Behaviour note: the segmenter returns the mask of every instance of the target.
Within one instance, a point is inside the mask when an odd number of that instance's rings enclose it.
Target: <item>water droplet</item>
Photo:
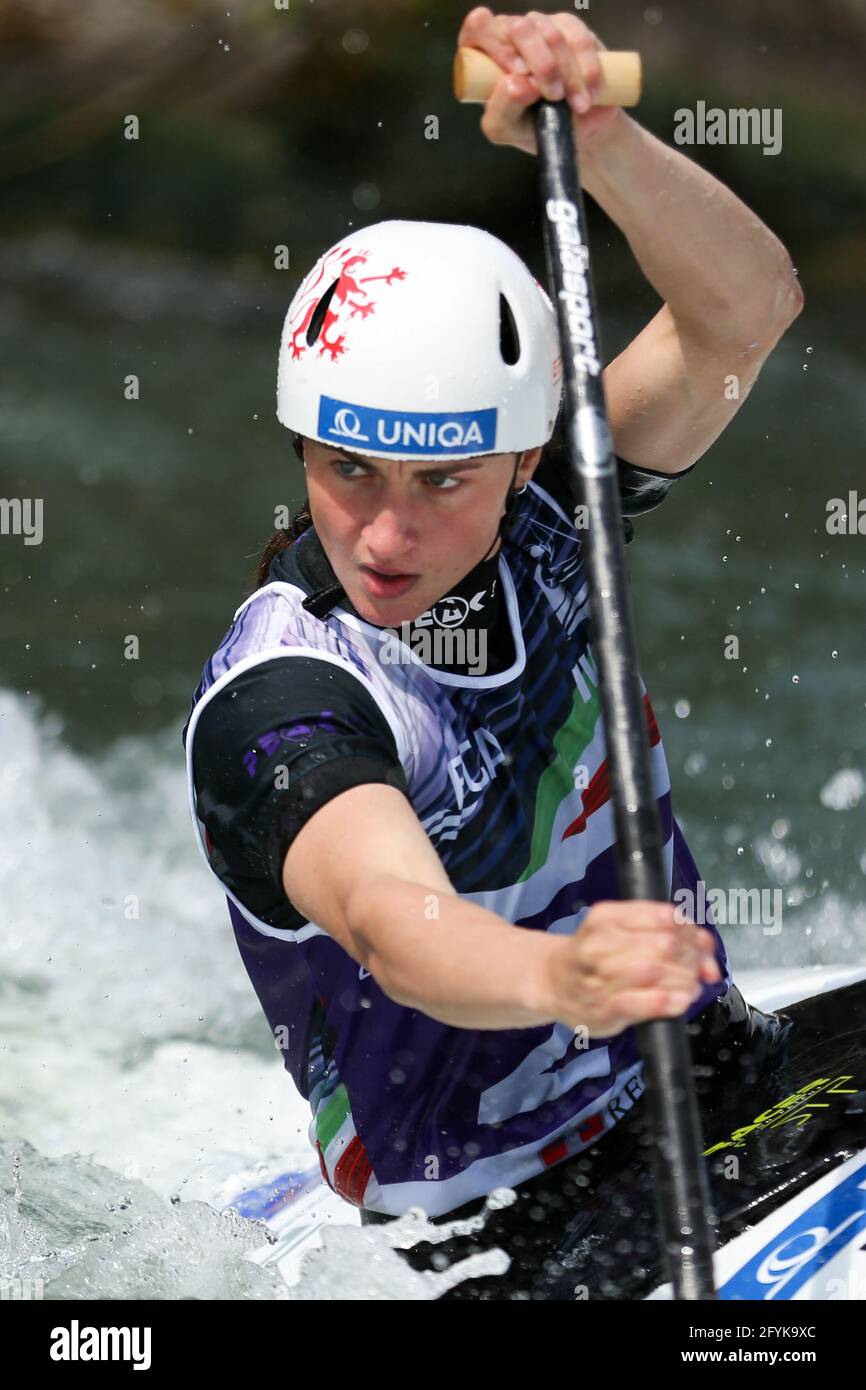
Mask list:
[[[358,185],[354,190],[352,196],[353,202],[356,207],[364,211],[370,211],[380,203],[381,195],[378,186],[370,182],[365,182]]]
[[[350,28],[343,34],[342,45],[345,51],[354,55],[364,52],[368,47],[370,42],[368,33],[360,28]]]

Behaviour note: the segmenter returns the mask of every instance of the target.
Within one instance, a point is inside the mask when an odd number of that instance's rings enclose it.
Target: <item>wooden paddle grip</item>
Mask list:
[[[594,104],[604,106],[636,106],[640,100],[642,76],[641,61],[639,52],[616,52],[601,50],[598,55],[602,70],[602,86]],[[458,101],[466,103],[483,103],[487,101],[496,82],[504,71],[483,51],[470,47],[459,47],[455,56],[453,78],[455,95]]]

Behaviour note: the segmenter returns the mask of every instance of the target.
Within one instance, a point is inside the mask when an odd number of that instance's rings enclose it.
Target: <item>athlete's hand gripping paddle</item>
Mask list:
[[[602,50],[597,55],[601,70],[602,81],[594,104],[602,106],[635,106],[640,100],[642,71],[640,55],[636,52],[618,52]],[[486,103],[498,79],[503,75],[503,71],[488,54],[472,47],[458,47],[455,58],[453,76],[455,96],[463,103]]]
[[[641,692],[636,645],[627,588],[618,479],[602,384],[602,367],[584,211],[570,108],[566,101],[539,101],[533,109],[539,158],[540,188],[549,286],[557,314],[563,363],[569,478],[573,494],[586,504],[589,520],[584,539],[594,640],[608,753],[617,838],[619,880],[622,898],[669,901],[661,828],[651,770],[646,711]],[[713,1299],[712,1238],[707,1219],[709,1197],[685,1023],[681,1017],[637,1025],[637,1034],[646,1069],[648,1106],[653,1130],[657,1208],[662,1249],[675,1297],[688,1300]],[[459,100],[485,101],[502,71],[485,53],[462,47],[455,63],[455,93]],[[601,51],[605,88],[597,104],[636,104],[640,87],[639,56]]]

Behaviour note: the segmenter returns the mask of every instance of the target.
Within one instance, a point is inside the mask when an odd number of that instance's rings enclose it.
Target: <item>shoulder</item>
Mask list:
[[[379,740],[396,755],[396,745],[391,726],[369,688],[348,665],[316,652],[287,652],[265,657],[235,672],[229,672],[229,679],[206,697],[196,723],[196,766],[212,757],[218,760],[228,743],[237,748],[246,740],[252,746],[259,744],[305,743],[319,736],[355,734]]]
[[[303,920],[285,897],[281,874],[287,850],[299,831],[322,806],[348,789],[367,783],[385,783],[405,793],[406,783],[392,731],[376,702],[352,672],[312,654],[269,659],[238,672],[201,702],[187,740],[189,774],[196,815],[207,833],[205,846],[211,869],[245,912],[272,927],[296,927]]]

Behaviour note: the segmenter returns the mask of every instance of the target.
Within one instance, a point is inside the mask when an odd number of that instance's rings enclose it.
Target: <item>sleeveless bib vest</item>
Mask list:
[[[197,720],[205,703],[243,670],[278,657],[284,660],[288,695],[294,655],[314,656],[349,673],[376,703],[392,731],[413,806],[459,894],[529,931],[575,933],[593,901],[618,897],[614,822],[580,541],[569,516],[536,483],[529,483],[499,557],[499,579],[514,638],[513,666],[496,675],[458,676],[426,666],[401,642],[402,660],[382,630],[337,607],[320,620],[301,607],[309,592],[290,549],[279,558],[285,578],[268,583],[244,603],[205,669],[195,697],[186,743],[192,818],[206,864],[204,828],[197,818],[192,774]],[[436,1217],[500,1186],[515,1186],[593,1143],[632,1107],[644,1089],[643,1067],[632,1028],[613,1038],[587,1038],[564,1024],[516,1030],[473,1030],[452,1027],[392,1001],[339,945],[314,923],[283,931],[258,920],[229,894],[229,911],[239,950],[294,1083],[312,1107],[310,1137],[328,1185],[353,1204],[395,1216],[416,1205]],[[644,694],[670,897],[683,888],[698,896],[699,873],[672,811],[667,763],[648,697]],[[705,986],[687,1014],[692,1019],[731,986],[724,943],[710,920],[723,982]],[[433,902],[429,930],[436,932]]]

